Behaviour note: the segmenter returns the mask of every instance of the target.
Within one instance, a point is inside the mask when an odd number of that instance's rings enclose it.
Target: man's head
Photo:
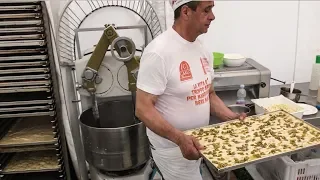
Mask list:
[[[193,31],[199,35],[207,32],[211,22],[215,19],[215,17],[212,11],[213,5],[214,7],[214,2],[213,0],[203,1],[181,0],[170,0],[174,13],[175,22],[178,22],[189,29]]]

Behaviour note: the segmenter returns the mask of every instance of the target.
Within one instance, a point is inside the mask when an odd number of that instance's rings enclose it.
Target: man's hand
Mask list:
[[[201,156],[199,152],[201,150],[205,148],[198,142],[198,141],[195,137],[186,135],[185,134],[181,134],[181,135],[177,144],[178,144],[183,155],[183,157],[189,160],[198,160]]]
[[[236,114],[235,120],[236,119],[244,120],[247,116],[247,114],[246,113],[242,113],[240,114]]]
[[[244,120],[247,116],[247,114],[245,113],[237,114],[239,113],[234,113],[233,117],[229,120],[241,119],[239,120]]]

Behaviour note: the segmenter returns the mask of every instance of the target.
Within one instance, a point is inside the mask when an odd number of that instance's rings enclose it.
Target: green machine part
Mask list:
[[[115,29],[112,25],[106,25],[106,29],[105,29],[88,62],[82,76],[83,82],[83,88],[85,88],[90,94],[95,93],[96,89],[96,79],[98,75],[98,72],[107,51],[109,47],[115,39],[119,37]],[[136,56],[133,56],[129,61],[125,61],[124,63],[127,68],[127,71],[129,83],[129,91],[134,92],[136,91],[136,77],[134,71],[138,70],[140,57]],[[116,42],[114,46],[115,49],[120,56],[121,56],[121,52],[122,53]],[[127,43],[127,49],[131,55],[132,52],[132,47],[130,43]]]

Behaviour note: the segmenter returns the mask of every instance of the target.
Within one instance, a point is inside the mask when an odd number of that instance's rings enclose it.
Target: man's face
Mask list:
[[[214,1],[201,1],[198,6],[196,10],[192,12],[192,15],[189,22],[190,22],[190,26],[194,27],[199,34],[202,34],[207,32],[211,22],[215,19],[215,17],[212,11],[212,9],[214,6]]]

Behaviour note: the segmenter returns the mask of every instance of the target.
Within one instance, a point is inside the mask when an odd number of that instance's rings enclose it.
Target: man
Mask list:
[[[224,121],[239,118],[239,115],[230,111],[216,94],[211,84],[213,77],[213,59],[210,53],[206,52],[204,46],[196,39],[200,35],[207,32],[211,22],[215,19],[212,9],[214,5],[214,1],[171,0],[175,15],[174,25],[156,38],[147,46],[140,60],[140,66],[137,83],[136,106],[136,115],[147,127],[147,134],[152,146],[152,153],[155,163],[159,169],[165,180],[201,180],[200,167],[201,160],[199,152],[203,147],[199,143],[194,137],[185,135],[182,131],[209,125],[210,112],[215,114]]]

